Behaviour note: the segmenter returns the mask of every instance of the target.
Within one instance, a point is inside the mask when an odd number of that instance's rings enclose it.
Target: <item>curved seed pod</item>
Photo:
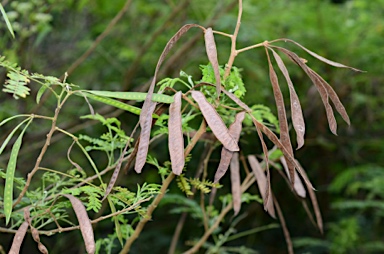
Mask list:
[[[209,60],[212,65],[214,71],[216,82],[216,87],[217,97],[221,96],[220,95],[221,89],[221,81],[219,67],[217,55],[217,50],[215,42],[212,28],[207,28],[205,31],[205,37],[204,35],[206,49],[207,55]]]
[[[300,44],[290,39],[282,39],[280,40],[288,41],[292,43],[293,43],[301,48],[311,55],[319,60],[324,62],[332,66],[338,67],[341,68],[347,68],[357,72],[364,72],[364,71],[348,66],[341,64],[337,62],[332,61],[321,56],[310,50],[306,48]]]
[[[231,186],[233,203],[234,215],[236,216],[239,212],[241,208],[241,189],[240,176],[239,157],[237,152],[235,152],[232,157],[230,164],[231,180]]]
[[[267,47],[265,48],[267,56],[272,87],[277,108],[279,122],[280,128],[280,138],[281,142],[287,149],[293,157],[293,151],[289,135],[289,130],[286,116],[285,107],[283,96],[279,86],[278,79],[271,62]],[[293,186],[294,180],[294,165],[288,163],[290,179]]]
[[[293,187],[297,195],[303,198],[307,197],[306,196],[306,191],[302,182],[296,170],[294,172],[295,175]],[[281,164],[282,164],[285,171],[288,176],[288,177],[291,181],[287,163],[284,157],[281,157],[280,160]]]
[[[270,197],[267,201],[266,196],[267,192],[271,192],[271,190],[267,190],[268,187],[267,178],[264,172],[261,167],[260,163],[254,155],[249,155],[248,157],[248,161],[251,167],[252,171],[255,176],[259,191],[264,202],[264,209],[268,212],[271,217],[276,218],[275,212],[272,200]]]
[[[224,147],[223,147],[221,152],[221,156],[219,165],[217,170],[215,174],[214,181],[216,183],[219,181],[226,172],[232,159],[233,153]],[[229,128],[229,132],[236,142],[239,140],[240,135],[242,128],[242,120],[243,122],[245,116],[245,112],[241,112],[236,115],[235,120],[230,126]]]
[[[28,222],[24,221],[17,231],[13,239],[12,245],[10,250],[9,253],[10,254],[19,254],[20,252],[20,248],[26,233],[29,225],[28,226]]]
[[[184,158],[184,140],[182,131],[181,112],[181,100],[182,92],[178,91],[174,97],[174,102],[170,106],[169,110],[168,131],[168,144],[172,167],[172,172],[176,175],[180,175],[184,166],[185,161]]]
[[[345,109],[338,96],[332,87],[317,73],[312,70],[311,69],[311,73],[317,77],[324,86],[332,102],[335,106],[336,109],[342,117],[347,124],[350,125],[350,120],[348,115]]]
[[[40,242],[38,242],[38,248],[40,252],[44,254],[48,254],[49,253],[46,247]]]
[[[69,199],[71,203],[77,217],[79,224],[80,229],[83,237],[87,253],[92,254],[95,252],[95,246],[94,235],[90,219],[89,218],[85,208],[81,201],[75,197],[71,195],[67,194],[62,195]]]
[[[166,56],[174,45],[180,38],[184,34],[192,27],[198,27],[204,30],[201,26],[194,24],[187,24],[182,27],[168,42],[163,51],[157,63],[154,75],[142,108],[140,115],[140,124],[141,130],[140,137],[140,141],[136,157],[135,172],[140,173],[146,161],[147,154],[148,152],[150,135],[152,119],[152,115],[156,106],[156,103],[152,102],[152,97],[154,90],[155,85],[158,71]]]
[[[327,90],[321,80],[314,74],[315,72],[308,67],[302,60],[302,59],[292,52],[283,48],[274,46],[274,48],[278,49],[279,50],[285,54],[295,63],[300,66],[309,77],[318,90],[325,108],[328,121],[331,132],[336,135],[337,127],[336,119],[335,119],[331,105],[329,103],[328,98],[328,94]]]
[[[274,133],[264,125],[263,124],[259,122],[251,115],[250,115],[257,130],[261,130],[268,138],[270,140],[283,152],[285,158],[289,161],[294,165],[298,172],[303,178],[308,188],[314,189],[312,185],[304,171],[289,152],[286,148],[280,141]]]
[[[211,104],[207,101],[205,97],[201,92],[197,91],[192,91],[191,93],[193,98],[198,104],[203,115],[207,123],[218,140],[222,143],[224,147],[231,151],[239,151],[239,147],[238,147],[237,143],[229,133],[229,132],[223,121]]]
[[[273,53],[275,59],[279,67],[285,78],[288,85],[290,95],[291,111],[291,116],[294,128],[296,133],[298,146],[297,149],[300,149],[304,144],[305,125],[304,120],[303,114],[300,102],[295,90],[292,82],[290,78],[289,73],[284,63],[278,54],[271,48],[269,48]]]

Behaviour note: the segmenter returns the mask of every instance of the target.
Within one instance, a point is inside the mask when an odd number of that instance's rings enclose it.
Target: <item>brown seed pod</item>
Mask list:
[[[145,163],[149,147],[149,143],[150,135],[152,120],[152,115],[156,106],[156,103],[152,102],[152,97],[154,89],[156,82],[158,71],[166,56],[174,45],[180,38],[184,34],[192,27],[198,27],[204,30],[201,26],[194,24],[188,24],[180,28],[178,32],[169,40],[162,53],[157,63],[154,75],[141,111],[140,116],[140,128],[141,126],[140,141],[136,157],[135,172],[140,173]]]
[[[168,137],[169,135],[168,142],[169,150],[172,166],[172,172],[176,175],[181,175],[185,162],[184,157],[184,140],[182,131],[181,112],[181,102],[182,92],[177,92],[174,97],[174,102],[170,106],[169,111],[168,130]]]
[[[11,248],[9,252],[9,254],[19,254],[21,245],[25,236],[26,233],[29,225],[28,222],[24,221],[19,228],[14,236]]]
[[[221,89],[221,81],[219,67],[217,55],[217,50],[215,42],[212,28],[207,28],[205,31],[205,37],[204,35],[206,49],[207,55],[210,62],[213,68],[215,76],[216,82],[216,87],[217,97],[221,96],[220,95]]]
[[[238,147],[237,143],[229,133],[229,132],[223,121],[219,115],[210,103],[206,99],[204,95],[199,91],[192,91],[191,93],[193,98],[198,104],[203,115],[207,123],[216,137],[223,145],[227,149],[231,151],[239,151],[239,147]]]
[[[62,195],[69,199],[71,203],[77,217],[79,224],[80,229],[83,237],[87,253],[92,254],[95,252],[95,246],[94,235],[92,225],[87,213],[87,212],[84,206],[80,200],[73,196],[68,194],[64,194]]]
[[[252,171],[255,176],[259,191],[264,202],[264,209],[268,212],[271,217],[276,218],[275,213],[273,202],[273,198],[268,198],[266,197],[268,192],[271,193],[270,186],[267,181],[268,181],[266,176],[264,172],[261,167],[261,166],[257,159],[254,155],[249,155],[248,157],[248,161],[251,167]]]
[[[224,147],[223,147],[221,152],[221,156],[219,165],[217,170],[215,174],[214,181],[216,183],[219,181],[226,172],[232,159],[233,153]],[[243,122],[245,116],[245,112],[241,112],[236,115],[235,120],[230,126],[229,128],[229,132],[236,142],[239,140],[240,135],[242,128],[242,120]]]
[[[237,152],[235,152],[232,157],[230,164],[231,180],[231,186],[233,203],[234,215],[236,216],[239,212],[241,208],[241,192],[240,173],[239,160],[239,156]]]

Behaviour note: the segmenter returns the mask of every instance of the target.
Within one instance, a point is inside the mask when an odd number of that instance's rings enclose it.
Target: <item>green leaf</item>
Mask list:
[[[29,119],[29,121],[24,128],[16,141],[13,146],[7,168],[6,175],[4,194],[4,213],[6,217],[6,223],[7,225],[9,221],[11,216],[13,203],[13,189],[14,175],[19,151],[22,143],[22,139],[25,132],[29,125],[32,121],[32,119]]]
[[[118,99],[129,100],[144,101],[146,97],[147,93],[137,92],[130,92],[110,91],[101,91],[91,90],[87,90],[83,92],[85,92],[93,94],[98,96],[111,98]],[[169,104],[173,102],[173,96],[163,95],[165,94],[159,94],[153,93],[152,97],[152,101],[157,102],[163,103],[167,103]]]
[[[19,97],[25,98],[29,94],[30,88],[26,86],[30,81],[25,75],[27,75],[27,73],[26,72],[24,76],[20,71],[20,73],[18,72],[10,71],[7,75],[9,79],[5,82],[3,91],[9,93],[13,94],[14,99],[19,99]]]
[[[22,124],[31,119],[29,118],[26,119],[16,126],[12,131],[7,137],[4,141],[1,147],[0,148],[0,153],[1,155],[3,151],[10,140],[13,136],[14,134]],[[6,119],[0,123],[0,126],[4,124],[6,122],[14,118],[18,117],[18,116],[14,116],[12,117],[11,117],[7,119]],[[18,115],[20,116],[22,115]]]
[[[15,36],[12,26],[4,9],[1,3],[0,4],[0,10],[5,21],[8,29],[11,34],[14,39],[15,37]]]

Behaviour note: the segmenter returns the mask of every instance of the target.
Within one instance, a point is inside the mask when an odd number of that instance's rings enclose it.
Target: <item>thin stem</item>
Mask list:
[[[234,60],[238,53],[236,49],[236,42],[237,38],[241,23],[242,11],[242,0],[240,0],[238,1],[239,7],[237,21],[234,33],[231,36],[231,53],[227,64],[225,68],[224,80],[229,76]]]
[[[47,149],[50,144],[54,132],[55,132],[56,128],[56,124],[60,110],[68,98],[69,98],[70,94],[68,93],[60,103],[60,99],[59,99],[57,108],[55,109],[55,113],[52,122],[51,128],[47,135],[47,137],[44,145],[37,159],[34,167],[27,177],[26,183],[24,187],[13,205],[14,208],[19,202],[20,204],[21,200],[24,196],[28,189],[31,182],[32,178],[37,171],[39,170],[40,164],[42,160],[45,153],[46,153]]]
[[[138,237],[146,224],[152,218],[152,214],[164,196],[170,184],[175,177],[176,174],[170,173],[167,178],[163,181],[160,192],[149,206],[145,215],[140,221],[136,227],[134,232],[127,241],[124,246],[120,253],[121,254],[125,254],[129,252],[131,247],[133,243]],[[200,138],[205,132],[206,126],[205,120],[203,120],[199,129],[189,145],[185,148],[184,152],[184,156],[187,157]]]

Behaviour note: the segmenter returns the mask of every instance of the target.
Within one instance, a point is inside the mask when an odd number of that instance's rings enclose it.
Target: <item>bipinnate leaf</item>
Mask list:
[[[152,101],[152,96],[156,82],[158,71],[166,56],[174,45],[180,38],[184,34],[192,27],[198,27],[204,30],[201,26],[194,24],[187,24],[182,27],[168,42],[165,47],[157,63],[154,75],[141,111],[140,116],[140,128],[141,126],[140,141],[136,157],[135,170],[138,173],[140,173],[146,161],[149,145],[150,134],[152,121],[152,115],[156,107],[156,103]]]
[[[239,212],[241,208],[241,191],[240,174],[239,157],[238,152],[235,152],[232,157],[230,164],[231,180],[231,187],[233,203],[234,215],[236,216]]]
[[[86,209],[80,200],[73,196],[68,194],[64,194],[62,195],[69,199],[71,203],[77,217],[79,224],[80,229],[83,237],[87,253],[92,254],[95,252],[95,243],[93,230],[91,222],[86,211]]]
[[[206,49],[207,55],[210,62],[213,68],[215,76],[216,82],[216,87],[217,97],[221,96],[220,95],[221,89],[221,81],[219,67],[217,55],[217,50],[214,38],[214,36],[212,28],[207,28],[205,31],[205,37],[204,35]]]
[[[321,56],[310,50],[306,48],[300,44],[290,39],[284,39],[286,38],[280,40],[287,41],[293,43],[301,48],[311,55],[319,60],[328,64],[335,67],[343,68],[347,68],[353,70],[357,72],[362,72],[364,71],[348,66],[344,65],[340,63],[332,61]]]
[[[306,196],[306,191],[302,182],[296,170],[294,172],[295,175],[293,187],[294,190],[297,194],[299,196],[302,198],[305,198]],[[288,176],[288,177],[291,181],[287,163],[284,157],[281,157],[280,160],[281,164],[282,164],[285,171]]]
[[[293,151],[289,135],[289,131],[288,124],[286,116],[285,107],[283,96],[279,86],[278,79],[271,62],[267,47],[265,49],[267,56],[269,68],[270,78],[273,90],[275,100],[277,108],[280,130],[280,140],[283,145],[287,149],[291,156],[293,156]],[[293,185],[294,179],[294,165],[288,163],[289,172],[290,176],[290,179]]]
[[[174,102],[170,106],[169,110],[168,131],[168,136],[169,134],[168,143],[170,156],[172,167],[172,172],[176,175],[181,175],[185,162],[184,157],[184,140],[182,131],[181,106],[181,102],[182,92],[178,91],[174,97]]]
[[[226,172],[232,159],[233,153],[224,147],[223,147],[221,152],[221,156],[219,165],[214,177],[214,183],[217,183],[222,177]],[[236,142],[238,142],[241,133],[242,127],[242,120],[243,122],[245,116],[245,112],[241,112],[237,114],[236,113],[235,121],[230,125],[229,130],[230,135],[233,137]]]
[[[271,217],[276,218],[275,213],[273,202],[273,198],[266,199],[266,196],[267,192],[271,193],[271,190],[266,189],[271,187],[269,186],[267,182],[267,178],[259,162],[255,156],[253,155],[249,155],[248,157],[248,161],[251,167],[253,173],[256,179],[259,191],[264,202],[264,208],[268,213]]]
[[[28,222],[24,221],[18,229],[13,239],[13,240],[11,248],[9,252],[9,254],[19,254],[20,252],[20,248],[23,241],[29,225],[28,226]]]
[[[223,145],[227,149],[233,152],[236,151],[240,151],[236,141],[234,139],[230,134],[226,126],[220,116],[216,111],[213,106],[209,103],[203,94],[199,91],[192,91],[191,93],[193,98],[198,104],[203,115],[207,123],[216,137]]]
[[[284,63],[279,55],[271,48],[269,48],[273,53],[275,59],[278,65],[286,80],[289,90],[290,96],[291,112],[291,116],[294,128],[296,133],[297,139],[297,149],[300,149],[304,144],[305,125],[304,120],[303,114],[300,102],[295,90],[292,82],[290,78],[289,73]]]

